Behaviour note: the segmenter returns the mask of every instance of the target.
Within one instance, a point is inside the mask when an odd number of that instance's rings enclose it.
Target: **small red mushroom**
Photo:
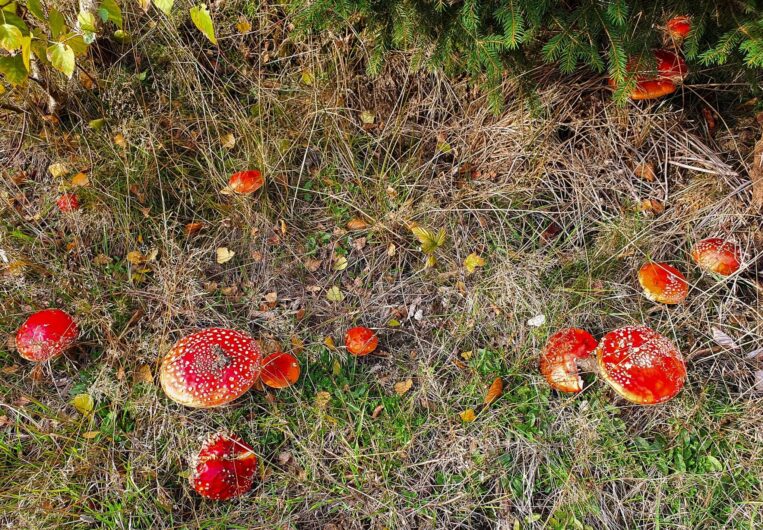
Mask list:
[[[43,362],[62,354],[76,339],[79,332],[74,319],[67,313],[59,309],[46,309],[32,314],[19,328],[16,335],[16,346],[19,353],[24,359],[35,362]]]
[[[288,387],[296,383],[299,378],[301,370],[298,360],[293,355],[283,352],[275,352],[263,358],[261,377],[262,382],[269,387],[278,389]]]
[[[653,72],[640,72],[638,58],[632,58],[628,61],[627,70],[636,74],[636,86],[630,94],[631,99],[636,100],[655,99],[674,92],[686,76],[689,70],[683,58],[668,50],[658,49],[653,51],[657,66],[656,76]],[[614,80],[610,79],[608,84],[613,88],[617,88]]]
[[[580,392],[583,388],[583,382],[578,373],[578,360],[588,358],[597,345],[596,339],[589,332],[575,328],[565,328],[555,333],[550,337],[541,353],[540,360],[540,370],[552,388],[564,392]]]
[[[374,351],[378,345],[378,338],[374,331],[366,327],[359,326],[348,330],[345,337],[345,344],[348,352],[356,356],[364,356]]]
[[[65,193],[57,200],[56,204],[60,211],[66,213],[74,211],[79,209],[79,201],[77,195],[73,193]]]
[[[264,183],[264,179],[260,171],[255,169],[235,173],[231,176],[228,183],[227,190],[240,194],[250,194],[259,189]]]
[[[701,241],[692,247],[691,251],[691,255],[693,259],[698,265],[702,269],[725,276],[733,274],[740,268],[742,260],[741,253],[738,247],[735,243],[718,238],[709,238]]]
[[[691,30],[691,24],[688,16],[677,16],[670,19],[667,23],[667,33],[670,38],[678,43],[680,43],[687,37]]]
[[[643,265],[638,273],[639,282],[643,289],[646,297],[651,301],[667,304],[679,304],[688,296],[688,284],[683,274],[676,268],[666,263],[658,263],[650,262]]]
[[[643,326],[628,326],[608,333],[602,338],[596,350],[599,373],[617,393],[629,401],[640,404],[656,404],[664,402],[675,396],[682,389],[686,376],[686,369],[684,361],[679,351],[670,340],[650,328]]]
[[[251,388],[259,376],[261,356],[259,348],[254,339],[238,331],[220,328],[208,328],[180,339],[170,350],[163,360],[160,371],[160,379],[162,387],[169,398],[179,403],[190,407],[205,408],[222,405],[238,398]]]
[[[252,447],[236,435],[222,432],[218,432],[210,436],[201,447],[197,456],[193,459],[189,479],[192,488],[203,497],[215,500],[226,500],[242,495],[251,489],[257,469],[257,458]]]

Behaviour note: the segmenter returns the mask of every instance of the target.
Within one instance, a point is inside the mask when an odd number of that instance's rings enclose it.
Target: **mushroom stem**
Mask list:
[[[595,355],[583,358],[577,358],[576,363],[579,369],[584,372],[598,374],[598,368]]]

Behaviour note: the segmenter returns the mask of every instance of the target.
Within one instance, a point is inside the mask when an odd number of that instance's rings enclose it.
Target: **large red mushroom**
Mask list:
[[[269,387],[278,389],[288,387],[296,383],[299,378],[301,369],[298,360],[291,354],[284,352],[275,352],[263,358],[262,363],[261,379],[264,384]]]
[[[238,398],[251,388],[259,376],[261,356],[259,348],[255,340],[239,331],[221,328],[210,328],[192,334],[181,339],[172,347],[163,360],[160,371],[161,385],[168,397],[179,403],[190,407],[205,408],[222,405]]]
[[[32,314],[19,328],[16,335],[16,347],[20,355],[27,360],[35,362],[44,362],[59,355],[69,347],[76,339],[78,335],[78,328],[73,318],[67,313],[59,309],[46,309]]]
[[[691,252],[691,256],[700,268],[723,276],[727,276],[732,274],[739,270],[742,260],[741,252],[739,248],[735,243],[719,238],[709,238],[701,241],[692,247]]]
[[[345,344],[348,352],[353,355],[358,356],[364,356],[374,351],[378,345],[378,338],[375,332],[367,327],[359,326],[348,330],[345,337]]]
[[[641,71],[640,61],[636,58],[629,60],[626,69],[636,75],[636,85],[630,94],[631,99],[638,100],[655,99],[673,93],[682,82],[688,73],[688,69],[684,59],[672,51],[661,49],[653,50],[656,66],[656,73]],[[617,88],[614,80],[610,79],[608,84],[613,88]]]
[[[688,296],[688,284],[683,274],[676,268],[666,263],[658,263],[650,262],[643,265],[638,273],[638,279],[644,291],[645,296],[650,300],[661,303],[668,304],[679,304]]]
[[[589,332],[575,328],[565,328],[553,334],[548,340],[540,355],[540,369],[550,386],[560,391],[574,393],[583,390],[583,382],[578,373],[578,362],[588,358],[597,345],[596,339]]]
[[[650,328],[643,326],[628,326],[608,333],[601,340],[596,350],[597,362],[599,373],[619,395],[632,402],[645,405],[662,403],[674,397],[682,388],[687,374],[685,364],[681,354],[671,341]]]
[[[252,447],[236,435],[222,432],[218,432],[212,435],[206,440],[193,460],[189,481],[194,490],[203,497],[215,500],[226,500],[242,495],[252,488],[257,468],[257,458]]]
[[[672,40],[679,44],[688,36],[691,30],[691,24],[688,16],[677,16],[668,20],[666,27],[668,35]]]

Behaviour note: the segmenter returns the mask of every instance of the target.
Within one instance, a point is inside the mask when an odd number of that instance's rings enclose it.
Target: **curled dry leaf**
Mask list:
[[[397,395],[401,396],[408,392],[412,388],[413,382],[411,378],[405,380],[394,384],[394,389]]]
[[[153,375],[150,366],[146,365],[141,365],[135,372],[133,375],[133,383],[153,383]]]
[[[717,328],[713,327],[712,329],[711,327],[712,337],[715,343],[725,348],[732,349],[738,349],[739,347],[735,340],[727,334],[721,330]]]
[[[194,235],[200,231],[205,225],[201,222],[193,222],[187,223],[184,227],[184,232],[186,236],[190,236]]]
[[[232,133],[228,133],[220,137],[220,143],[223,148],[229,150],[234,148],[236,143],[236,138]]]
[[[374,419],[378,418],[384,409],[384,405],[380,404],[375,407],[372,413],[371,418]]]
[[[645,180],[649,182],[653,182],[656,178],[653,164],[649,162],[644,162],[636,165],[633,171],[636,176]]]
[[[364,219],[360,218],[353,218],[348,222],[346,226],[348,230],[352,230],[355,231],[368,229],[369,225]]]
[[[55,163],[48,166],[48,170],[53,177],[58,178],[62,177],[68,174],[70,171],[66,164],[62,163]]]
[[[640,210],[646,212],[652,212],[656,214],[661,214],[665,209],[664,205],[659,201],[655,199],[645,199],[641,201]]]
[[[484,259],[475,253],[470,253],[467,257],[464,262],[464,266],[468,274],[474,273],[477,267],[483,267],[486,263]]]
[[[326,296],[327,300],[334,302],[340,302],[344,299],[344,295],[341,291],[338,286],[334,285],[328,289]]]
[[[503,392],[504,386],[502,378],[498,377],[493,382],[489,388],[485,396],[484,401],[484,405],[490,405],[495,401],[501,396]]]
[[[235,256],[235,252],[230,250],[226,247],[221,247],[216,249],[216,262],[219,264],[224,264],[230,261]]]

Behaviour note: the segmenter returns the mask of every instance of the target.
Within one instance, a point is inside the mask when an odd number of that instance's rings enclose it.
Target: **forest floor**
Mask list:
[[[221,46],[213,47],[183,18],[125,13],[131,43],[98,42],[82,74],[60,90],[65,95],[56,118],[4,116],[0,213],[0,522],[11,528],[217,529],[590,528],[763,528],[763,396],[753,382],[762,361],[747,354],[763,346],[763,228],[750,204],[749,155],[761,132],[751,103],[734,100],[733,88],[688,86],[666,100],[617,107],[602,79],[540,74],[535,98],[521,97],[507,84],[507,109],[494,116],[479,89],[435,74],[411,72],[405,55],[392,55],[378,78],[365,76],[365,51],[353,35],[295,38],[281,10],[232,0],[215,17]],[[644,322],[677,343],[688,362],[688,383],[674,400],[652,408],[629,404],[593,377],[578,396],[553,392],[538,371],[538,353],[549,335],[563,326],[583,327],[598,337],[617,327]],[[213,325],[249,331],[267,352],[282,349],[297,354],[303,370],[300,382],[285,391],[252,391],[223,409],[191,410],[167,400],[156,379],[160,358],[180,336]],[[256,448],[262,474],[249,495],[224,503],[203,500],[188,487],[188,462],[204,437],[220,428],[236,432]],[[13,333],[31,311],[53,306],[68,310],[80,322],[81,338],[68,354],[36,369],[13,350]],[[685,304],[658,306],[643,297],[635,272],[649,258],[669,262],[685,272],[692,289]],[[745,250],[747,269],[725,281],[700,272],[687,255],[692,243],[709,236],[731,237]],[[382,354],[355,359],[343,351],[343,332],[356,324],[378,329]],[[231,172],[261,167],[267,184],[251,197],[221,194]],[[447,235],[431,268],[409,226],[413,223]],[[479,406],[495,377],[504,378],[504,394],[467,423],[460,413]],[[74,189],[83,207],[64,215],[54,206],[63,189]],[[71,402],[83,392],[95,399],[92,414],[81,414]],[[471,274],[463,263],[472,252],[485,259]],[[716,344],[713,328],[733,338],[737,347]],[[711,131],[701,112],[715,107],[717,126]],[[652,164],[654,176],[633,171],[641,164]],[[216,262],[222,248],[234,253],[228,262]],[[187,223],[202,224],[188,235]],[[87,125],[104,117],[102,128]]]

